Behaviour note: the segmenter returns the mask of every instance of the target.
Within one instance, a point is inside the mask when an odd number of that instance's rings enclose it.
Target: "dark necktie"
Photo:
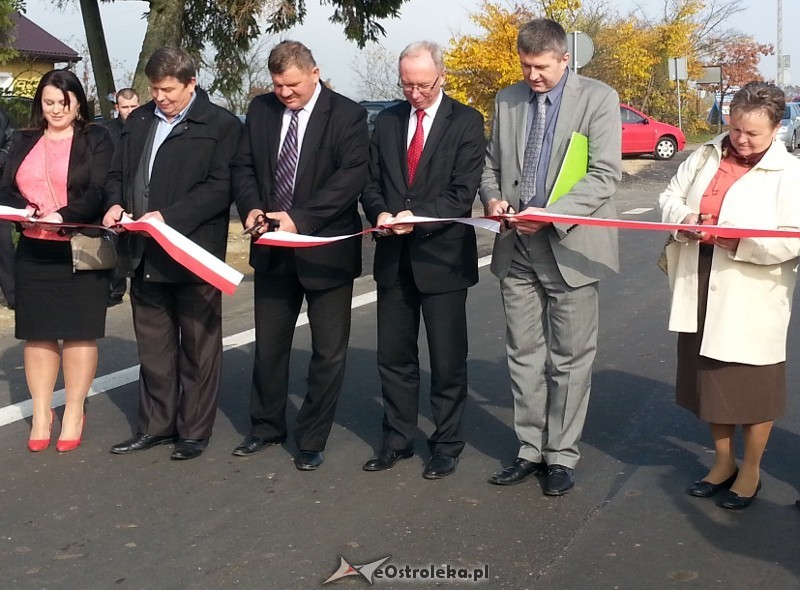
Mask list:
[[[416,110],[417,120],[417,125],[415,131],[408,149],[407,158],[409,187],[413,184],[416,171],[424,145],[424,138],[423,119],[426,112],[422,109]]]
[[[541,93],[536,95],[536,115],[528,135],[524,156],[520,190],[521,210],[530,204],[536,195],[537,170],[539,163],[545,133],[546,111],[546,94]],[[544,202],[539,205],[544,206]]]
[[[290,124],[278,157],[275,182],[275,211],[286,211],[291,208],[293,200],[295,174],[298,160],[298,115],[301,110],[292,110]]]

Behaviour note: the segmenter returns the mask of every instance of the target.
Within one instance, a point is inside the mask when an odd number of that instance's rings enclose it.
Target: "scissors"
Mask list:
[[[253,225],[244,229],[241,235],[253,235],[260,227],[267,226],[267,232],[276,231],[280,225],[280,221],[270,218],[266,218],[265,214],[258,214]]]
[[[514,215],[516,212],[513,207],[509,205],[506,210],[505,213],[507,214]],[[509,221],[506,217],[503,221],[503,222],[505,229],[510,229],[511,227],[509,223]]]

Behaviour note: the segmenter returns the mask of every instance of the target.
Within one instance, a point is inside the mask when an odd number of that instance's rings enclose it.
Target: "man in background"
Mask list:
[[[0,289],[9,309],[15,309],[15,248],[12,235],[12,223],[7,221],[0,221]],[[8,113],[4,108],[0,107],[0,173],[1,175],[12,143],[15,130]]]
[[[115,148],[119,144],[123,127],[128,117],[133,110],[139,106],[139,96],[133,88],[124,88],[116,93],[115,102],[115,110],[117,114],[115,118],[105,123],[106,128],[108,129]],[[121,304],[125,293],[127,289],[127,278],[123,275],[120,276],[119,268],[110,282],[110,293],[108,303],[109,307]]]

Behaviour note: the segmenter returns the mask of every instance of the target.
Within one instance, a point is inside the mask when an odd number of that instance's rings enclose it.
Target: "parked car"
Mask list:
[[[401,102],[400,100],[389,100],[387,101],[361,101],[359,104],[365,107],[367,111],[367,119],[368,129],[371,134],[374,126],[374,119],[384,109],[395,105]]]
[[[677,152],[684,149],[686,142],[685,134],[677,127],[656,120],[626,104],[621,104],[620,109],[622,124],[622,155],[647,154],[652,153],[656,159],[665,160],[672,158]]]
[[[792,102],[786,104],[783,118],[781,122],[781,127],[776,136],[785,144],[788,151],[791,152],[797,147],[800,139],[800,103]]]

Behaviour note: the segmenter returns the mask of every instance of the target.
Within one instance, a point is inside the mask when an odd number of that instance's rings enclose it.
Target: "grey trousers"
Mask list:
[[[519,457],[531,461],[574,468],[580,457],[578,446],[586,415],[591,385],[592,364],[595,357],[598,327],[598,284],[594,283],[576,288],[570,287],[564,282],[553,255],[547,235],[551,227],[530,236],[518,236],[515,251],[508,274],[500,283],[507,325],[506,341],[508,362],[514,405],[514,427],[520,443]]]

